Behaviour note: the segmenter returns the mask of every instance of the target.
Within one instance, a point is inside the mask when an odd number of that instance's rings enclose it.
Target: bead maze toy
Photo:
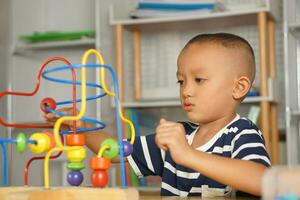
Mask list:
[[[20,199],[37,199],[46,198],[65,199],[67,198],[78,199],[82,198],[95,199],[101,196],[105,199],[138,199],[138,193],[136,189],[132,188],[127,188],[125,172],[124,159],[120,159],[121,179],[122,188],[107,188],[108,180],[108,175],[107,171],[110,167],[111,161],[114,157],[119,156],[122,158],[130,155],[133,150],[132,146],[135,138],[135,130],[132,122],[124,117],[119,100],[118,84],[116,76],[113,68],[105,64],[101,54],[96,49],[90,49],[83,54],[82,60],[81,64],[73,65],[64,58],[58,57],[54,57],[47,60],[41,66],[37,76],[37,83],[32,93],[8,91],[0,92],[0,98],[8,95],[23,96],[34,96],[40,88],[41,77],[49,81],[65,84],[72,84],[72,101],[56,102],[53,98],[47,97],[42,100],[40,106],[41,110],[46,113],[50,112],[55,114],[61,116],[56,122],[53,127],[48,125],[20,124],[14,124],[7,122],[0,118],[0,124],[6,127],[29,128],[39,128],[46,129],[53,128],[53,133],[46,131],[34,133],[27,139],[25,133],[20,133],[13,139],[8,139],[0,138],[0,143],[2,152],[3,168],[3,183],[4,187],[0,188],[0,197],[5,197]],[[91,186],[85,187],[50,187],[49,182],[49,160],[58,158],[65,150],[68,162],[67,167],[70,171],[67,176],[68,183],[72,186],[80,186],[84,178],[81,170],[85,168],[84,161],[86,157],[85,140],[85,135],[88,131],[101,129],[105,127],[105,123],[97,120],[84,117],[86,109],[86,102],[99,99],[107,95],[115,99],[118,140],[117,142],[113,139],[108,139],[99,144],[99,150],[97,156],[92,157],[89,162],[89,166],[92,172],[91,177]],[[15,145],[17,151],[20,153],[24,152],[27,145],[33,154],[45,154],[44,156],[32,157],[27,163],[24,170],[24,187],[7,187],[7,174],[6,151],[5,145],[9,143]],[[28,187],[28,176],[30,164],[35,160],[44,160],[44,187]],[[101,80],[100,84],[86,83],[86,68],[95,68],[99,69]],[[64,80],[48,75],[56,71],[71,70],[72,80]],[[56,107],[61,105],[72,104],[72,115],[69,116],[57,111]],[[76,120],[81,120],[96,124],[97,126],[90,128],[86,128],[76,129]],[[86,97],[86,86],[97,88],[105,91],[95,96]],[[125,122],[130,128],[130,139],[122,139],[122,132],[121,121]],[[109,91],[106,86],[105,75],[106,70],[111,74],[113,82],[114,91]],[[73,125],[72,130],[64,131],[60,131],[62,123],[67,120],[72,121]],[[46,69],[46,66],[53,61],[60,61],[64,63],[64,66]],[[93,54],[97,57],[99,64],[92,64],[86,63],[89,54]],[[81,98],[77,100],[76,93],[76,86],[81,85]],[[80,70],[81,76],[81,81],[76,81],[76,77],[75,70]],[[77,114],[76,103],[81,103],[81,108]]]

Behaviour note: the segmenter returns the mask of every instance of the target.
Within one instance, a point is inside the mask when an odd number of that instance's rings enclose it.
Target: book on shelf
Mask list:
[[[173,1],[169,0],[140,0],[137,5],[136,9],[130,12],[130,18],[140,18],[163,17],[183,15],[205,14],[213,12],[226,10],[223,4],[215,0],[189,0],[185,1],[181,0],[177,0]]]

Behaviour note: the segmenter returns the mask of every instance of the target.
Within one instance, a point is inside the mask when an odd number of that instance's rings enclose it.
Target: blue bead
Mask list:
[[[67,176],[67,180],[70,185],[74,186],[78,186],[83,182],[83,178],[84,178],[82,173],[79,171],[70,171]]]
[[[122,140],[123,146],[123,151],[124,157],[126,157],[130,155],[131,155],[131,154],[133,151],[133,147],[130,143],[130,142],[124,140],[123,142]]]

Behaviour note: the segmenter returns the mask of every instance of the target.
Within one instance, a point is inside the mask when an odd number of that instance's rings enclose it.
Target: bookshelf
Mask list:
[[[115,38],[117,75],[119,80],[120,96],[122,103],[125,107],[135,107],[139,108],[146,107],[159,107],[178,106],[179,102],[174,100],[162,99],[158,101],[143,101],[142,72],[141,64],[142,62],[142,36],[150,32],[153,33],[170,29],[176,32],[176,30],[186,26],[205,27],[219,26],[225,29],[228,22],[232,22],[233,26],[243,26],[247,24],[251,24],[256,26],[258,49],[259,65],[259,84],[260,96],[256,97],[250,97],[245,100],[245,103],[256,103],[260,104],[261,112],[260,128],[264,135],[268,152],[271,156],[272,164],[279,164],[278,155],[278,112],[276,100],[272,92],[273,91],[271,82],[276,82],[275,43],[275,21],[279,11],[279,5],[278,1],[263,0],[258,6],[249,7],[248,9],[244,7],[240,9],[197,15],[198,14],[170,17],[160,17],[141,19],[130,19],[127,15],[123,15],[119,10],[120,6],[116,7],[110,7],[110,24],[115,28]],[[132,94],[133,98],[129,100],[123,97],[129,97],[124,88],[124,53],[130,43],[124,40],[124,34],[130,34],[132,38],[133,55],[132,68],[134,93]],[[244,4],[240,1],[240,5]]]
[[[84,46],[88,47],[95,48],[96,39],[86,38],[82,38],[84,39],[68,41],[50,42],[43,42],[34,44],[20,43],[14,45],[12,52],[15,55],[19,55],[23,54],[27,51],[30,50],[30,51],[34,50],[36,51],[54,49],[67,48],[86,47]]]

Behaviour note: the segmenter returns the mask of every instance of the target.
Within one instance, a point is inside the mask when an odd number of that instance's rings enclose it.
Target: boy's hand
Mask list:
[[[159,124],[156,129],[156,133],[155,140],[158,147],[164,150],[169,150],[171,154],[172,158],[177,164],[181,164],[185,162],[186,154],[190,152],[192,149],[190,145],[188,143],[186,137],[185,130],[182,124],[170,121],[166,121],[165,119],[161,119]]]
[[[46,122],[51,125],[54,125],[55,123],[61,116],[51,113],[44,113],[43,117]],[[68,121],[63,121],[61,128],[61,130],[68,130],[72,129],[73,125],[73,121],[66,120]],[[67,108],[65,108],[57,109],[57,111],[67,115],[73,115],[73,108],[69,107]],[[87,128],[88,124],[81,120],[77,120],[76,123],[76,127],[79,128]],[[77,109],[76,113],[77,115],[79,111]]]

